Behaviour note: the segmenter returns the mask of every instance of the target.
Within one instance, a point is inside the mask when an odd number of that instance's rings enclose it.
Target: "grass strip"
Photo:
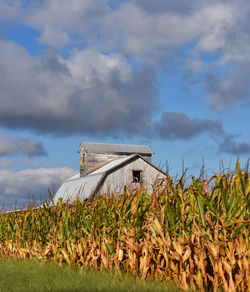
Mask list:
[[[89,271],[82,268],[61,266],[48,262],[46,263],[33,260],[0,259],[0,292],[11,291],[19,292],[26,291],[24,292],[34,291],[38,292],[43,291],[49,292],[50,291],[70,291],[74,292],[79,291],[94,292],[117,291],[136,292],[145,291],[166,292],[182,291],[172,284],[165,288],[160,282],[154,281],[137,281],[134,277],[126,275],[116,275],[102,271]]]

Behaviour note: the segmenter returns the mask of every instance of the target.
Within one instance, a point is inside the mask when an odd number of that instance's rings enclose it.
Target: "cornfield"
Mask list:
[[[99,269],[110,269],[118,271],[132,273],[138,277],[147,279],[152,277],[166,281],[173,280],[185,290],[190,288],[202,291],[212,290],[239,291],[247,291],[250,286],[249,274],[250,270],[249,257],[249,235],[250,179],[246,170],[242,172],[237,161],[237,171],[220,175],[216,174],[210,180],[193,178],[189,185],[185,186],[183,175],[179,180],[174,182],[168,175],[165,180],[155,184],[152,195],[147,195],[142,188],[133,193],[127,192],[118,196],[100,196],[91,201],[77,201],[72,205],[63,204],[59,201],[56,206],[50,207],[46,204],[39,208],[10,213],[1,213],[0,218],[0,252],[2,257],[37,258],[44,260],[52,260],[61,264],[76,265]]]

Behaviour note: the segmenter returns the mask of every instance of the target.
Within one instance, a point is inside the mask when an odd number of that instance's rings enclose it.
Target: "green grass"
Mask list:
[[[151,282],[139,281],[132,277],[125,275],[121,276],[115,275],[102,271],[89,271],[79,268],[65,267],[59,267],[52,263],[47,263],[30,260],[26,260],[0,259],[0,292],[11,291],[19,292],[20,291],[30,292],[51,291],[73,291],[71,292],[82,291],[92,292],[105,291],[109,292],[116,291],[130,292],[134,291],[138,292],[143,291],[147,292],[152,291],[158,292],[169,291],[182,291],[172,285],[167,288],[157,281]]]

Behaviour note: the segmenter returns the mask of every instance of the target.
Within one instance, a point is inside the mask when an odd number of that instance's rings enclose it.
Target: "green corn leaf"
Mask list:
[[[111,243],[106,243],[105,245],[108,251],[109,255],[115,254],[114,253],[114,251],[111,245],[109,244]]]
[[[224,186],[223,182],[223,178],[221,178],[219,185],[220,186],[221,196],[224,208],[226,214],[227,216],[228,210],[227,201],[227,197]]]
[[[175,224],[175,218],[174,213],[171,206],[169,202],[168,202],[166,206],[167,214],[167,216],[169,220],[170,225],[174,226]]]
[[[204,211],[202,199],[198,196],[197,195],[197,200],[199,212],[199,216],[201,220],[203,225],[205,225],[205,220]]]
[[[233,239],[236,238],[236,237],[242,229],[246,224],[247,223],[243,223],[237,227],[234,232],[232,236]]]

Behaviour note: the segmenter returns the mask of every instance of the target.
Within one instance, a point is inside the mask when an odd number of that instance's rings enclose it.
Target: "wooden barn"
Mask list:
[[[77,175],[66,180],[61,186],[53,198],[55,204],[60,197],[64,203],[65,202],[71,203],[78,198],[81,200],[92,198],[98,194],[104,194],[123,193],[125,188],[132,190],[142,187],[149,193],[152,191],[152,186],[156,180],[161,179],[165,177],[165,173],[151,163],[153,153],[154,153],[150,146],[140,145],[113,144],[103,143],[81,142],[78,151],[80,154],[80,170]]]

